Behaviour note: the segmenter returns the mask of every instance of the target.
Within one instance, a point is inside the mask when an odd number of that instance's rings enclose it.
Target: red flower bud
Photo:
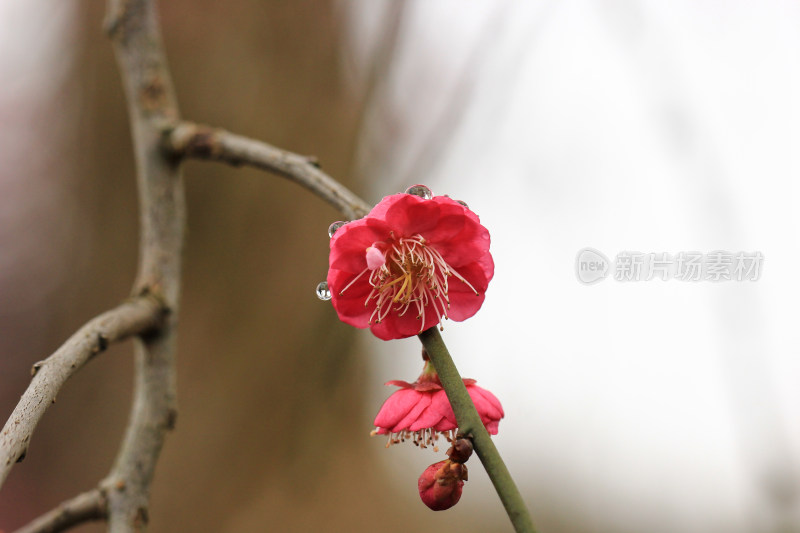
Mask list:
[[[421,499],[426,506],[435,511],[439,511],[449,509],[459,501],[462,493],[464,482],[467,478],[467,469],[466,465],[454,462],[448,459],[431,465],[423,472],[418,481],[418,487]]]

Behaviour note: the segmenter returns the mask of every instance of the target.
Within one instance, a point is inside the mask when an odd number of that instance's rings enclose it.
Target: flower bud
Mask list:
[[[467,478],[467,468],[465,464],[455,463],[448,459],[430,465],[419,478],[418,487],[421,499],[426,506],[435,511],[439,511],[448,509],[455,505],[460,499],[464,483]]]

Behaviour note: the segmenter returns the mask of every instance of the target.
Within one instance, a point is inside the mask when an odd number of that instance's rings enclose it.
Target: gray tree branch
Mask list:
[[[330,203],[351,220],[366,215],[372,207],[320,170],[315,161],[233,133],[180,121],[164,53],[153,0],[108,0],[106,29],[113,42],[128,105],[137,170],[141,225],[140,260],[134,291],[136,298],[90,321],[48,359],[34,365],[35,377],[0,435],[0,485],[14,464],[23,459],[35,426],[66,380],[78,369],[111,342],[136,336],[134,397],[128,425],[113,468],[98,488],[71,499],[22,528],[21,532],[60,531],[89,520],[107,519],[111,533],[125,533],[145,530],[147,524],[150,486],[167,431],[173,428],[176,420],[175,359],[176,329],[179,305],[181,256],[185,223],[185,203],[180,164],[184,157],[218,160],[236,165],[246,164],[278,174],[298,183]]]
[[[101,485],[107,489],[109,532],[120,533],[144,530],[147,524],[150,488],[155,468],[167,431],[173,428],[176,420],[176,329],[179,305],[181,259],[185,222],[185,200],[179,159],[172,157],[162,149],[161,140],[164,123],[178,120],[178,110],[163,49],[154,0],[109,0],[106,23],[121,74],[128,107],[137,170],[141,223],[140,260],[134,292],[148,291],[160,295],[170,312],[161,329],[136,341],[134,395],[129,422],[114,467]]]
[[[33,365],[33,378],[5,425],[0,436],[0,487],[16,462],[20,462],[25,456],[35,428],[47,409],[51,405],[67,379],[95,356],[106,349],[109,344],[156,329],[163,321],[165,313],[159,301],[151,296],[145,295],[127,302],[89,321],[48,358]]]
[[[224,130],[196,124],[184,121],[168,127],[165,132],[164,147],[179,157],[190,157],[225,162],[235,166],[247,165],[281,175],[306,188],[330,204],[350,220],[360,218],[369,212],[371,206],[321,170],[315,159],[286,151],[263,142],[244,137]]]
[[[90,521],[106,519],[107,515],[107,502],[105,491],[98,489],[93,489],[64,502],[54,509],[41,516],[19,529],[14,533],[54,533],[66,530],[74,526]]]

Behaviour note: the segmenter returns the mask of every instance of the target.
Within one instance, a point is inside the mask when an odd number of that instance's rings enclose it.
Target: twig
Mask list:
[[[105,519],[107,515],[107,499],[104,491],[98,488],[81,494],[71,499],[61,503],[58,507],[42,515],[16,531],[15,533],[54,533],[66,530],[72,527],[86,522]]]
[[[234,166],[247,165],[281,175],[301,185],[329,203],[350,219],[362,218],[372,208],[341,184],[319,169],[316,159],[283,150],[266,143],[231,133],[227,131],[184,121],[167,128],[164,139],[165,148],[177,156],[198,158],[226,162]]]
[[[535,533],[531,518],[519,491],[480,418],[436,326],[419,334],[419,337],[437,373],[454,412],[460,433],[472,439],[473,445],[499,496],[517,533]]]
[[[176,420],[176,370],[175,353],[181,258],[185,221],[185,200],[179,160],[165,153],[161,144],[163,125],[180,119],[167,66],[153,0],[109,0],[106,27],[112,40],[127,100],[136,162],[141,218],[140,263],[134,291],[147,290],[160,296],[171,312],[160,329],[136,343],[135,388],[129,423],[114,466],[102,486],[107,489],[109,532],[119,533],[143,530],[147,524],[150,486],[155,468],[167,431],[173,428]]]
[[[6,423],[0,435],[0,487],[14,465],[24,459],[33,433],[39,421],[49,406],[55,402],[57,394],[70,376],[107,347],[111,343],[155,329],[163,321],[164,309],[154,297],[146,295],[125,303],[89,321],[48,358],[33,365],[33,379]]]

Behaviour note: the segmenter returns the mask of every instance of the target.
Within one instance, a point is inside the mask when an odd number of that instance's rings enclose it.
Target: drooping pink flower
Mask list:
[[[411,194],[402,193],[386,197],[365,217],[338,228],[330,241],[329,270],[327,280],[334,308],[342,321],[360,328],[369,327],[377,337],[387,340],[413,336],[448,319],[462,321],[474,315],[482,305],[488,284],[494,274],[494,264],[489,250],[490,240],[488,231],[481,225],[477,216],[463,204],[444,196],[425,198]]]
[[[443,435],[447,441],[452,442],[457,432],[457,423],[451,406],[432,365],[426,361],[422,375],[413,383],[396,380],[385,383],[400,387],[384,403],[374,421],[376,428],[371,434],[376,435],[383,434],[389,436],[387,446],[409,440],[422,447],[433,444]],[[466,388],[487,431],[493,435],[498,433],[499,422],[504,416],[504,411],[499,401],[491,392],[476,385],[474,379],[463,379]]]
[[[418,488],[421,499],[426,506],[435,511],[445,510],[451,508],[459,501],[462,494],[464,482],[467,478],[467,466],[448,459],[433,464],[426,468],[418,481]]]

